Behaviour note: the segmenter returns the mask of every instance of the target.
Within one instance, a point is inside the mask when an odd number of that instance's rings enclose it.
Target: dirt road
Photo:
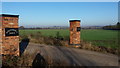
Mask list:
[[[116,55],[110,54],[105,54],[97,52],[96,52],[85,50],[75,48],[71,48],[59,46],[53,46],[41,44],[37,44],[29,43],[27,47],[25,49],[23,53],[24,54],[28,54],[32,56],[33,54],[35,58],[35,55],[38,53],[40,53],[41,56],[50,63],[53,63],[60,64],[61,61],[62,64],[60,65],[73,66],[118,66],[118,57]]]

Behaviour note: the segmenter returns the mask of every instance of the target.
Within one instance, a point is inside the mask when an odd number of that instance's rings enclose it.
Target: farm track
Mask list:
[[[29,54],[33,59],[34,61],[34,59],[37,54],[37,53],[41,53],[39,54],[47,61],[49,61],[49,63],[53,63],[60,64],[61,61],[62,64],[60,65],[69,66],[118,66],[118,56],[111,54],[105,54],[97,52],[96,52],[85,50],[75,48],[71,48],[59,46],[52,46],[41,44],[39,44],[29,43],[25,50],[23,54],[26,55],[24,54]]]

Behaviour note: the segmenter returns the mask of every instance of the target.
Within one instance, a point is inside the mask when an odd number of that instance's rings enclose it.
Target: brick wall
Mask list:
[[[6,55],[9,54],[17,56],[19,56],[19,36],[5,36],[5,28],[18,28],[18,16],[10,15],[3,15],[2,18],[2,32],[1,32],[2,34],[1,38],[2,36],[2,54]]]
[[[0,17],[0,54],[2,54],[2,17]]]
[[[79,44],[80,44],[80,31],[79,30],[77,31],[78,28],[80,28],[80,20],[70,20],[70,44],[76,44],[74,45]]]

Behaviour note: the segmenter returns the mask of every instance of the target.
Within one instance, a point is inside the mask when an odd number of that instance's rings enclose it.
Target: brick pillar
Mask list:
[[[2,54],[2,17],[0,17],[0,54]]]
[[[69,21],[70,23],[70,44],[73,45],[80,45],[80,29],[81,31],[80,24],[80,20],[71,20]]]
[[[2,38],[2,40],[0,41],[2,45],[1,44],[2,48],[2,54],[4,55],[8,55],[9,54],[10,55],[19,56],[19,37],[18,32],[19,34],[18,27],[18,19],[19,15],[15,15],[1,14],[0,17],[2,20],[2,22],[0,22],[0,26],[1,24],[0,28],[1,26],[0,31],[1,35],[0,33],[0,38]]]

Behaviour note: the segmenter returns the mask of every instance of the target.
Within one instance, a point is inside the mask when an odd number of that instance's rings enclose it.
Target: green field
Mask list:
[[[81,40],[85,41],[90,42],[95,45],[98,46],[103,46],[111,48],[117,48],[118,33],[118,31],[112,30],[106,30],[96,29],[92,30],[88,29],[90,30],[81,30]],[[66,37],[69,37],[69,30],[67,29],[43,29],[41,30],[20,30],[20,36],[24,35],[28,35],[32,33],[41,32],[42,35],[45,36],[50,36],[55,37],[57,32],[61,33],[60,34],[60,36],[64,37],[68,36]]]

